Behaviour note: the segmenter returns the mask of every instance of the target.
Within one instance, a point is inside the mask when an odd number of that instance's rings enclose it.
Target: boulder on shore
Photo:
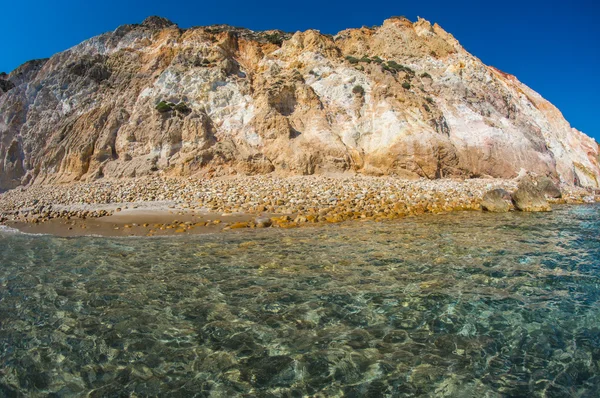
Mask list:
[[[511,196],[509,192],[503,189],[494,189],[489,191],[484,195],[482,199],[481,206],[484,211],[493,212],[508,212],[513,208]]]
[[[531,212],[540,212],[551,211],[551,208],[547,201],[543,192],[529,179],[524,179],[519,183],[518,188],[512,195],[513,204],[517,210]]]
[[[560,190],[549,177],[541,177],[537,182],[537,187],[547,198],[558,199],[562,198],[562,194]]]

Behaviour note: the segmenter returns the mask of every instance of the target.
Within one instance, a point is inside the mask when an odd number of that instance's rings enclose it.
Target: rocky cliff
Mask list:
[[[345,30],[332,37],[313,30],[291,34],[278,31],[257,32],[223,25],[182,29],[164,18],[152,17],[139,25],[124,25],[112,32],[97,36],[51,58],[29,62],[7,75],[0,75],[0,190],[28,184],[63,183],[107,177],[115,178],[153,174],[180,175],[202,174],[207,176],[268,173],[297,174],[340,172],[434,178],[488,176],[510,178],[525,170],[549,176],[568,184],[598,187],[600,182],[599,147],[593,139],[570,127],[557,108],[510,75],[483,64],[440,27],[420,18],[415,24],[404,18],[391,18],[378,27]]]

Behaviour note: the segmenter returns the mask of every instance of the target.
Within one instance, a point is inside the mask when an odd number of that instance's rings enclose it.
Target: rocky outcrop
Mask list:
[[[525,179],[521,180],[516,191],[512,195],[514,205],[517,210],[528,212],[540,212],[551,211],[551,208],[546,199],[544,193],[534,181],[526,177]]]
[[[159,174],[175,176],[279,173],[284,175],[338,172],[400,176],[409,178],[486,177],[514,178],[523,170],[548,176],[562,183],[596,187],[600,184],[599,149],[595,141],[574,129],[550,103],[510,75],[486,65],[463,49],[452,35],[422,19],[414,23],[402,18],[391,18],[378,27],[345,30],[332,37],[313,30],[291,34],[278,31],[257,32],[223,25],[181,29],[165,18],[152,17],[138,25],[126,25],[86,41],[47,60],[30,61],[0,80],[5,85],[0,91],[0,191],[20,185],[58,183]]]
[[[538,189],[544,194],[546,198],[553,199],[558,199],[562,197],[562,193],[555,183],[551,179],[547,177],[543,177],[537,180],[537,185]]]
[[[8,76],[6,73],[2,72],[1,74],[0,72],[0,96],[4,93],[11,89],[15,86],[9,79],[8,81]]]
[[[510,211],[513,207],[511,194],[507,191],[503,189],[498,188],[486,192],[482,199],[481,206],[484,211],[501,213]]]

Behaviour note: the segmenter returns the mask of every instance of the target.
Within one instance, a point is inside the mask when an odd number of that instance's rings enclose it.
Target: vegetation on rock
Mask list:
[[[163,113],[174,111],[180,114],[186,115],[192,112],[192,110],[186,103],[182,101],[176,104],[172,102],[165,101],[163,100],[158,103],[155,108],[158,112]]]
[[[360,85],[355,85],[352,90],[353,94],[361,96],[364,96],[365,92],[364,88]]]
[[[274,44],[280,46],[283,44],[283,38],[281,34],[277,33],[273,33],[271,34],[267,34],[265,37],[265,38],[269,43]]]
[[[394,73],[397,72],[406,72],[407,74],[414,75],[414,71],[410,68],[403,65],[399,64],[395,61],[392,60],[387,62],[387,63],[382,65],[383,69]]]
[[[183,102],[179,102],[181,103],[176,104],[173,109],[178,112],[183,114],[187,114],[191,112],[192,111],[190,107],[185,103]]]
[[[357,58],[352,56],[346,56],[346,60],[352,64],[357,64],[361,61]]]
[[[165,101],[161,101],[156,105],[155,109],[161,113],[164,113],[172,111],[175,105],[172,103],[170,103]]]

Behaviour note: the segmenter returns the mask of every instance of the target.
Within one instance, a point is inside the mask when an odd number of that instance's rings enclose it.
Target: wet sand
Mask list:
[[[253,221],[257,215],[239,213],[233,214],[199,213],[191,211],[182,211],[176,212],[168,210],[144,209],[127,209],[106,217],[85,219],[73,218],[69,220],[61,219],[52,219],[47,221],[36,223],[17,221],[6,221],[5,225],[25,233],[38,234],[48,234],[63,237],[71,237],[97,235],[102,236],[160,236],[215,233],[230,229],[234,226]]]

